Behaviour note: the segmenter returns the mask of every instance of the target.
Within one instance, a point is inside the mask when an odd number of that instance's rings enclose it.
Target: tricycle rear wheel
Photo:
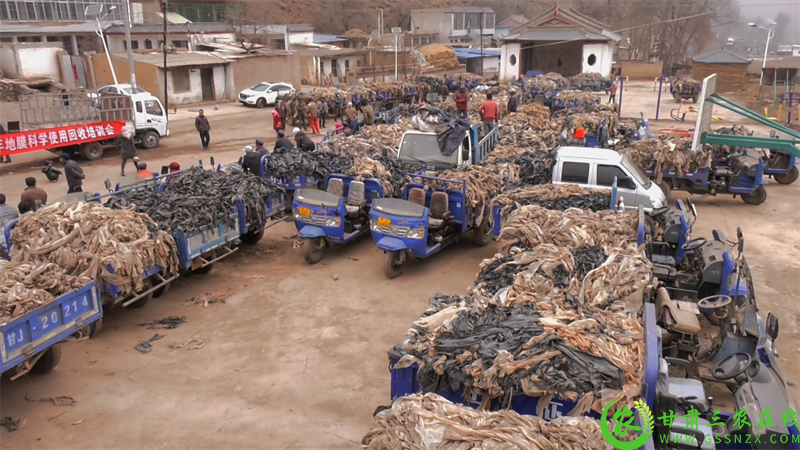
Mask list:
[[[780,184],[787,185],[791,184],[798,179],[798,167],[794,165],[788,172],[774,175],[774,179]]]
[[[384,268],[384,272],[387,278],[392,279],[397,277],[401,274],[400,269],[402,262],[402,255],[401,251],[390,251],[386,253],[386,259]]]
[[[157,289],[153,292],[153,296],[154,298],[158,298],[166,294],[170,290],[172,282],[170,281],[161,287]]]
[[[767,197],[767,193],[763,185],[758,187],[755,191],[749,194],[743,194],[741,197],[744,202],[751,205],[760,205],[765,201]]]
[[[492,230],[490,225],[489,214],[485,212],[483,219],[479,227],[473,229],[473,239],[476,245],[483,247],[489,244],[491,241]]]
[[[42,374],[50,371],[58,365],[61,359],[62,353],[60,344],[56,344],[48,349],[38,360],[31,369],[31,372]]]
[[[303,255],[306,262],[313,265],[319,262],[324,256],[327,246],[327,242],[324,237],[314,237],[316,238],[304,239],[303,244]]]
[[[128,305],[128,307],[132,308],[137,309],[144,307],[147,302],[154,297],[154,292],[151,292],[146,295],[138,300]],[[146,288],[149,289],[149,287]]]
[[[244,234],[240,236],[240,240],[247,245],[254,245],[258,243],[263,237],[264,233],[264,229],[257,231],[251,231]]]

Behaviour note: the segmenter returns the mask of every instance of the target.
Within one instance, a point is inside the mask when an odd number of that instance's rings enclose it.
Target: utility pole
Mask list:
[[[483,51],[483,33],[484,17],[484,13],[481,9],[480,18],[480,74],[482,79],[484,74],[483,69],[484,64]]]
[[[164,106],[166,111],[169,111],[168,88],[168,78],[167,55],[168,19],[167,21],[168,0],[162,0],[163,26],[163,44],[162,48],[163,52],[163,74],[164,96]]]
[[[130,14],[130,5],[129,0],[125,0],[123,15],[124,21],[126,44],[129,69],[129,73],[130,83],[133,89],[132,92],[135,92],[136,84],[134,63],[131,42],[130,29],[131,25]]]

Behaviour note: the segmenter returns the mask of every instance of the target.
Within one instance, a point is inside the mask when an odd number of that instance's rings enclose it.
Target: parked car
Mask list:
[[[144,90],[139,87],[134,88],[129,84],[113,84],[111,85],[103,86],[97,90],[98,95],[99,94],[107,93],[116,94],[131,95],[144,93],[149,94],[148,92]]]
[[[240,103],[246,106],[254,106],[262,108],[268,105],[274,105],[276,101],[284,96],[296,92],[291,84],[281,82],[277,83],[266,82],[262,82],[249,89],[244,90],[240,93],[239,98]]]

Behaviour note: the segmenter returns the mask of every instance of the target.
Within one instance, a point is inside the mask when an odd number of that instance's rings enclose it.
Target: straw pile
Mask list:
[[[568,107],[572,101],[577,101],[578,105],[589,105],[598,103],[600,100],[599,96],[591,92],[576,90],[564,90],[556,93],[555,99],[563,101]]]
[[[712,153],[704,148],[696,152],[691,150],[691,141],[684,139],[671,142],[657,138],[650,138],[634,142],[630,146],[621,148],[617,150],[630,158],[633,164],[644,169],[653,169],[659,175],[663,169],[681,174],[693,172],[699,169],[711,167]]]
[[[515,179],[515,175],[507,172],[514,169],[501,165],[470,165],[440,173],[437,177],[455,181],[451,183],[444,183],[440,181],[427,179],[425,181],[426,186],[431,189],[441,188],[448,189],[464,189],[460,181],[466,181],[467,190],[466,195],[468,204],[476,213],[474,224],[482,223],[484,213],[491,198],[498,194],[508,178]]]
[[[576,87],[580,87],[586,84],[595,83],[601,80],[601,73],[582,73],[574,76],[569,77],[569,81],[572,86]]]
[[[382,124],[369,127],[365,127],[360,130],[360,135],[369,140],[378,142],[384,146],[391,148],[395,150],[399,147],[400,141],[403,135],[406,131],[414,129],[410,121],[406,121],[405,120],[397,124]]]
[[[446,69],[450,69],[457,68],[459,65],[455,51],[450,48],[438,43],[433,43],[417,48],[417,49],[425,58],[427,63],[437,68]]]

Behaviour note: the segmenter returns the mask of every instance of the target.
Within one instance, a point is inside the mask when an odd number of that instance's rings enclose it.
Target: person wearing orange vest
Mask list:
[[[585,141],[585,132],[583,127],[578,127],[574,132],[572,145],[579,146],[585,146],[586,142]]]

